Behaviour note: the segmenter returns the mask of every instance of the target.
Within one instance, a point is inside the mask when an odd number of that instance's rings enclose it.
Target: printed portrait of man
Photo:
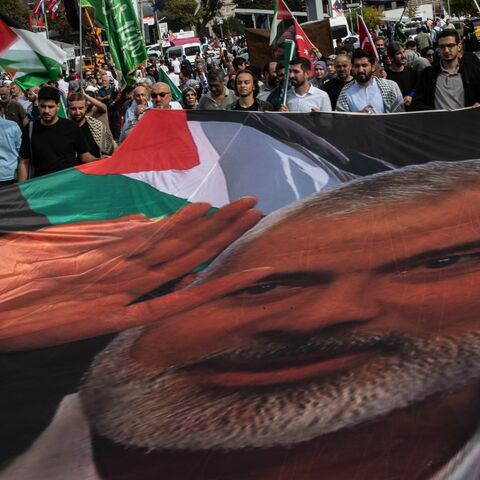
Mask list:
[[[71,479],[279,479],[466,479],[480,478],[480,330],[478,319],[480,268],[480,162],[469,161],[452,164],[434,163],[387,172],[353,181],[295,203],[268,216],[250,229],[259,218],[247,207],[234,214],[237,223],[248,210],[250,218],[237,232],[237,239],[202,272],[188,275],[190,264],[172,294],[122,308],[112,319],[132,308],[144,315],[149,312],[148,321],[130,321],[135,328],[122,332],[95,358],[77,394],[66,397],[48,429],[0,474],[0,479],[39,478],[39,467],[50,468],[48,478],[59,478],[67,470]],[[15,339],[16,348],[25,348],[29,334],[27,328]],[[79,454],[75,465],[68,465],[65,446]],[[110,320],[107,312],[96,319],[103,334]],[[190,297],[187,307],[174,301]],[[136,306],[153,302],[151,308]],[[205,300],[191,299],[205,294]]]

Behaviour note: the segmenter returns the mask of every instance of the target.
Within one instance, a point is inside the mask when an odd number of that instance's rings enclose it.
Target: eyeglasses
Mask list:
[[[456,47],[457,47],[457,44],[444,44],[442,45],[438,45],[439,48],[443,50],[447,49],[451,50]]]
[[[171,92],[160,92],[158,93],[151,93],[151,97],[154,98],[158,97],[159,95],[162,99],[163,98],[166,96],[171,94]]]

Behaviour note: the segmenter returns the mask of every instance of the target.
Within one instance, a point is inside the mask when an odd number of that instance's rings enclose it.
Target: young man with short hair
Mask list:
[[[68,99],[68,112],[70,119],[74,121],[80,128],[87,143],[90,154],[96,158],[100,158],[104,155],[111,155],[116,146],[111,133],[101,121],[87,115],[87,100],[85,95],[81,93],[72,93]]]
[[[38,177],[95,160],[94,156],[89,153],[87,144],[78,126],[73,121],[58,117],[61,93],[58,89],[49,86],[41,88],[38,95],[40,119],[34,122],[31,129],[27,127],[24,129],[20,154],[20,161],[18,169],[18,181],[25,181],[31,176]],[[33,174],[29,171],[33,165]]]
[[[452,110],[467,107],[480,107],[480,61],[476,55],[468,52],[462,52],[460,57],[461,48],[459,35],[454,29],[447,29],[438,34],[438,47],[440,51],[440,62],[426,68],[421,73],[416,88],[416,93],[413,102],[413,110],[420,110],[445,109]]]
[[[311,64],[309,60],[302,57],[296,57],[290,63],[290,69],[289,76],[292,87],[289,91],[287,97],[287,104],[281,106],[281,111],[284,112],[290,111],[295,112],[331,111],[331,103],[327,93],[311,85],[309,81],[309,76],[311,68]]]

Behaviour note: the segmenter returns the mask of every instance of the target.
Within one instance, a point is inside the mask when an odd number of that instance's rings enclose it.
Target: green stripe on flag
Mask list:
[[[19,189],[33,211],[46,216],[52,224],[61,224],[73,222],[109,219],[139,213],[151,218],[169,216],[189,202],[185,199],[159,191],[146,183],[123,175],[97,175],[85,174],[76,169],[69,169],[19,184]]]
[[[0,59],[0,65],[6,72],[15,72],[15,82],[24,90],[37,86],[49,81],[59,79],[62,69],[62,65],[54,59],[47,57],[41,55],[32,50],[8,50]]]

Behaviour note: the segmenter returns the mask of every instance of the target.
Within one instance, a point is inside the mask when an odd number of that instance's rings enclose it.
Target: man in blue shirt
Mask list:
[[[4,119],[4,108],[0,103],[0,187],[11,184],[15,182],[14,177],[18,162],[18,154],[21,143],[21,131],[16,122]]]

